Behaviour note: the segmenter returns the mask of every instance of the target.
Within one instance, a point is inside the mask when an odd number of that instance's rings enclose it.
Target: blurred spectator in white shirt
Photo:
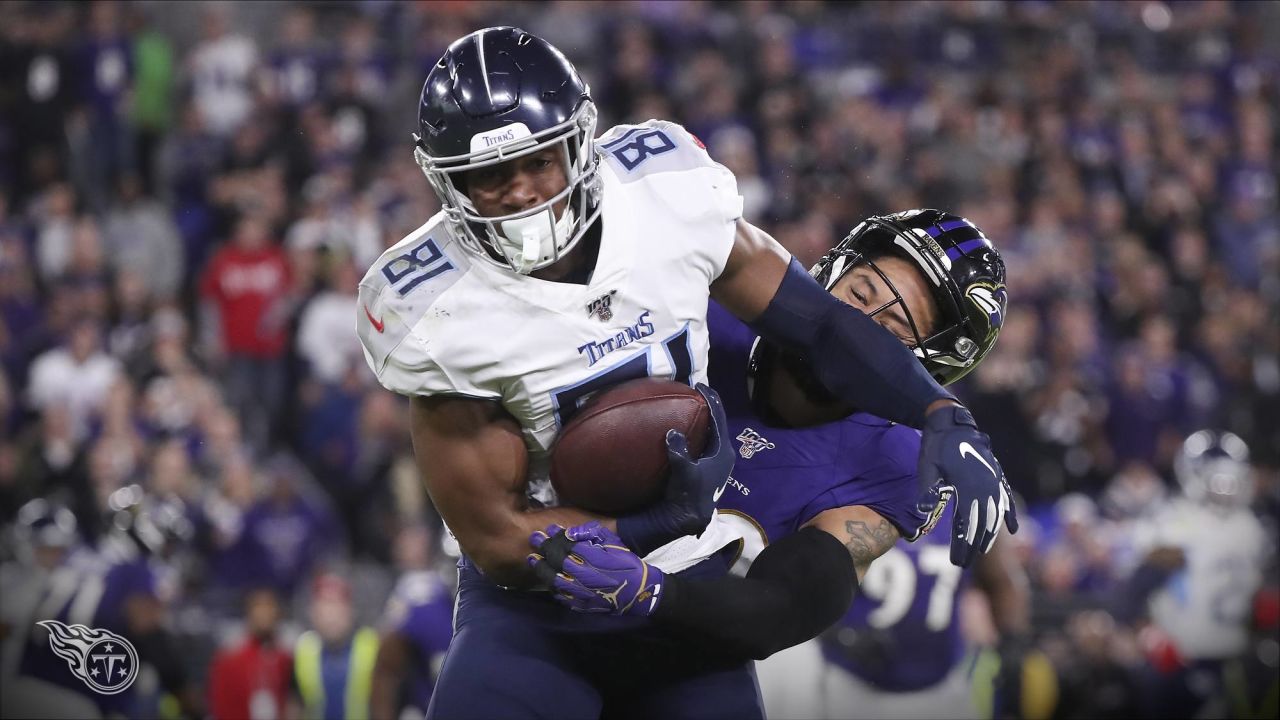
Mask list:
[[[207,129],[217,135],[224,137],[231,135],[249,116],[255,105],[253,86],[258,60],[257,46],[250,38],[230,32],[231,16],[234,6],[218,4],[205,7],[204,16],[203,39],[190,55],[188,68],[194,101]]]
[[[31,368],[29,388],[29,401],[35,409],[42,410],[52,405],[61,404],[68,408],[76,438],[83,438],[88,429],[89,420],[100,410],[111,386],[121,374],[120,364],[101,349],[101,329],[95,320],[84,319],[73,325],[65,346],[49,350],[35,359]]]

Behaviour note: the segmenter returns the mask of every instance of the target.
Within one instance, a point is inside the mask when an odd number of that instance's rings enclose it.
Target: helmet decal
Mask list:
[[[972,285],[966,292],[966,297],[977,306],[987,313],[990,331],[995,332],[1002,326],[1004,315],[1004,309],[1007,305],[1007,292],[1004,285],[992,285],[983,283]]]

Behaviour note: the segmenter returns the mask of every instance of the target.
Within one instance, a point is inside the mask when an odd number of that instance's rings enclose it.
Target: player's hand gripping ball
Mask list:
[[[661,570],[648,564],[623,544],[618,536],[594,520],[585,524],[566,529],[554,524],[532,534],[529,541],[535,552],[528,556],[527,561],[544,585],[551,589],[556,600],[576,612],[648,616],[655,610],[660,599],[664,576]]]

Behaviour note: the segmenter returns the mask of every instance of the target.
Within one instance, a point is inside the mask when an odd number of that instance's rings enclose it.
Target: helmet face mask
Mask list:
[[[1250,506],[1253,489],[1247,444],[1234,433],[1200,429],[1185,440],[1174,461],[1175,475],[1186,497],[1194,502],[1213,508],[1227,511]]]
[[[978,227],[961,217],[937,210],[923,209],[866,218],[809,270],[817,282],[831,293],[845,276],[860,268],[870,269],[887,289],[892,298],[865,312],[873,318],[899,305],[910,337],[899,336],[936,380],[946,386],[970,372],[994,346],[1007,309],[1004,260]],[[775,366],[783,368],[811,406],[823,408],[822,418],[842,417],[851,411],[836,400],[817,379],[804,357],[760,338],[752,349],[748,370],[748,389],[757,411],[770,422],[787,423],[772,406],[774,389],[773,373]],[[888,269],[888,258],[902,260],[921,277],[923,289],[933,302],[932,321],[927,328],[911,310],[908,297]]]
[[[454,42],[429,75],[423,89],[414,157],[441,203],[450,227],[471,250],[522,275],[555,263],[575,246],[599,215],[601,194],[598,156],[594,147],[597,113],[588,88],[562,54],[546,42],[516,28],[488,28]],[[562,190],[533,208],[502,216],[481,216],[467,192],[462,174],[522,158],[549,148],[557,148],[567,182]]]
[[[916,210],[865,219],[810,270],[815,279],[829,291],[848,273],[861,265],[872,269],[892,292],[894,299],[867,313],[873,317],[896,304],[900,305],[914,337],[909,344],[917,357],[942,385],[952,383],[970,372],[994,345],[1007,308],[1004,264],[997,251],[980,230],[962,218],[935,210]],[[937,319],[925,335],[901,293],[877,262],[887,256],[904,258],[921,274],[933,297]]]

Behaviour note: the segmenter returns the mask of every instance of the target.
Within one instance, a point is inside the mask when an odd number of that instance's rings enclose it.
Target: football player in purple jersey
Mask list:
[[[740,520],[743,542],[737,569],[747,576],[698,579],[672,578],[639,560],[611,533],[595,524],[534,534],[531,562],[561,601],[578,611],[647,616],[739,655],[761,658],[814,637],[848,613],[855,620],[879,609],[877,623],[891,615],[900,635],[889,642],[913,645],[914,657],[901,657],[893,668],[877,667],[875,680],[891,688],[927,688],[947,676],[958,660],[959,637],[952,619],[955,595],[933,591],[935,586],[954,594],[965,557],[932,544],[918,548],[935,577],[889,599],[885,579],[871,574],[862,600],[850,610],[850,600],[874,560],[892,551],[898,539],[918,540],[938,522],[944,504],[921,501],[936,489],[920,481],[915,464],[922,445],[920,432],[854,409],[832,397],[809,371],[804,357],[775,348],[713,303],[709,310],[711,379],[725,403],[729,434],[739,445],[736,466],[718,501],[718,513]],[[811,274],[836,297],[866,312],[905,342],[939,383],[951,383],[971,371],[994,344],[1007,308],[1003,261],[990,241],[966,219],[936,210],[917,210],[866,219],[816,265]],[[1002,554],[985,561],[982,576],[998,587],[1004,631],[1026,628],[1026,596],[1019,573]],[[976,548],[990,549],[999,527],[986,527]],[[972,514],[975,508],[951,503],[950,512]],[[919,609],[920,623],[902,621]],[[901,570],[901,558],[894,554],[888,563]],[[1000,503],[1011,503],[1006,484]],[[948,499],[953,491],[944,485],[939,492]],[[987,470],[1003,477],[997,464]]]

